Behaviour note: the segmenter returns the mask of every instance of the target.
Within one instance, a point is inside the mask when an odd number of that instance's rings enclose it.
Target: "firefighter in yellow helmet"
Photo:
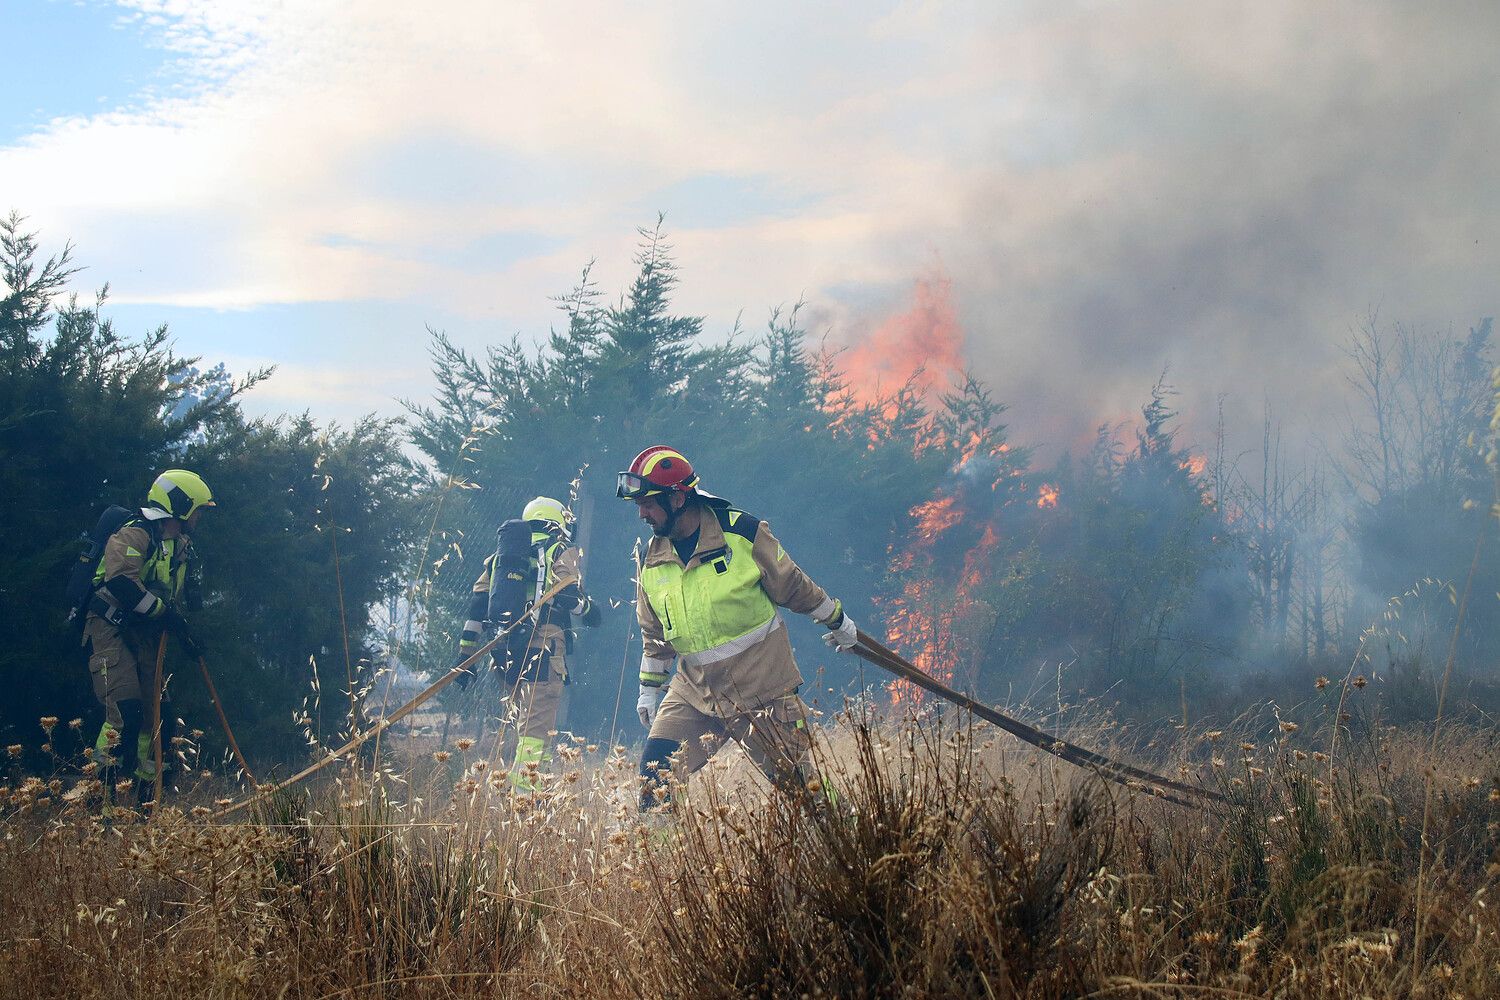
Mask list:
[[[555,729],[564,686],[570,682],[567,654],[571,651],[571,617],[577,615],[585,626],[596,627],[602,617],[598,608],[579,586],[580,551],[573,545],[568,514],[559,500],[538,496],[525,506],[520,519],[501,524],[496,552],[487,557],[472,592],[470,609],[459,644],[459,663],[469,658],[481,643],[481,637],[489,627],[502,628],[518,618],[559,581],[569,581],[533,620],[521,624],[491,654],[502,675],[505,692],[504,708],[506,755],[513,740],[515,757],[510,771],[513,784],[522,791],[532,790],[532,772],[551,759],[546,747],[547,734]],[[465,686],[473,674],[459,676]]]
[[[103,761],[106,795],[111,794],[116,782],[136,782],[136,795],[143,801],[155,784],[156,739],[170,740],[171,713],[163,710],[157,719],[155,667],[157,644],[163,632],[173,632],[196,657],[199,647],[178,607],[185,584],[191,536],[205,508],[216,506],[210,489],[196,473],[173,468],[160,474],[150,488],[145,505],[125,520],[106,543],[94,577],[92,594],[88,599],[83,638],[94,693],[105,709],[105,720],[96,742],[96,756]]]
[[[828,629],[823,640],[841,651],[856,645],[856,627],[843,608],[791,560],[765,522],[697,488],[698,478],[688,460],[674,449],[657,445],[642,452],[617,479],[617,497],[633,501],[654,534],[638,569],[637,612],[643,640],[638,713],[649,733],[641,762],[643,810],[665,800],[674,761],[682,777],[700,768],[725,740],[737,741],[767,777],[781,790],[798,792],[805,788],[811,742],[808,707],[797,694],[803,680],[794,659],[780,609],[808,615]]]

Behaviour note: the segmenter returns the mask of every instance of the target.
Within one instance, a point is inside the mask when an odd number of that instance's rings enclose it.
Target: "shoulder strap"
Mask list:
[[[758,532],[760,519],[737,508],[716,506],[711,508],[714,512],[721,528],[726,535],[731,534],[738,535],[753,543]]]

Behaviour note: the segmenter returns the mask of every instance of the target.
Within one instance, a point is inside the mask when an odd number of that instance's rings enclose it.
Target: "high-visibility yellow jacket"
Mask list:
[[[642,667],[642,684],[663,683],[675,656],[678,666],[670,689],[698,710],[720,716],[751,711],[796,690],[802,683],[779,608],[824,619],[832,615],[835,602],[795,564],[771,532],[769,524],[714,497],[702,507],[697,546],[685,564],[668,538],[652,538],[638,573],[637,609],[646,660]]]
[[[158,618],[170,603],[176,601],[182,593],[187,573],[187,558],[190,541],[185,535],[170,539],[158,539],[142,519],[125,523],[107,542],[95,575],[95,594],[108,605],[140,620]]]

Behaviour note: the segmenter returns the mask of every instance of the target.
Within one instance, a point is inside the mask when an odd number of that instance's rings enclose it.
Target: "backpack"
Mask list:
[[[492,571],[487,619],[503,629],[526,614],[537,593],[533,564],[536,555],[530,522],[519,519],[511,519],[501,524],[497,532],[497,548]],[[506,637],[504,654],[497,650],[495,658],[508,672],[518,667],[525,653],[532,629],[519,626]]]
[[[108,539],[129,522],[138,516],[138,512],[112,504],[104,510],[93,529],[82,533],[78,538],[83,544],[77,559],[72,565],[64,591],[64,595],[70,610],[68,621],[81,630],[87,614],[89,602],[94,593],[94,580]]]

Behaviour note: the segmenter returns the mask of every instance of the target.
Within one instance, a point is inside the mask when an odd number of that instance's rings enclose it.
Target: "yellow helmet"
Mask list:
[[[548,531],[559,531],[566,534],[568,530],[568,516],[561,502],[549,497],[538,496],[526,505],[522,513],[522,519],[531,522],[546,522]]]
[[[149,490],[146,504],[141,511],[148,519],[176,518],[185,520],[202,507],[216,506],[211,490],[198,474],[186,470],[170,469],[158,476]]]

